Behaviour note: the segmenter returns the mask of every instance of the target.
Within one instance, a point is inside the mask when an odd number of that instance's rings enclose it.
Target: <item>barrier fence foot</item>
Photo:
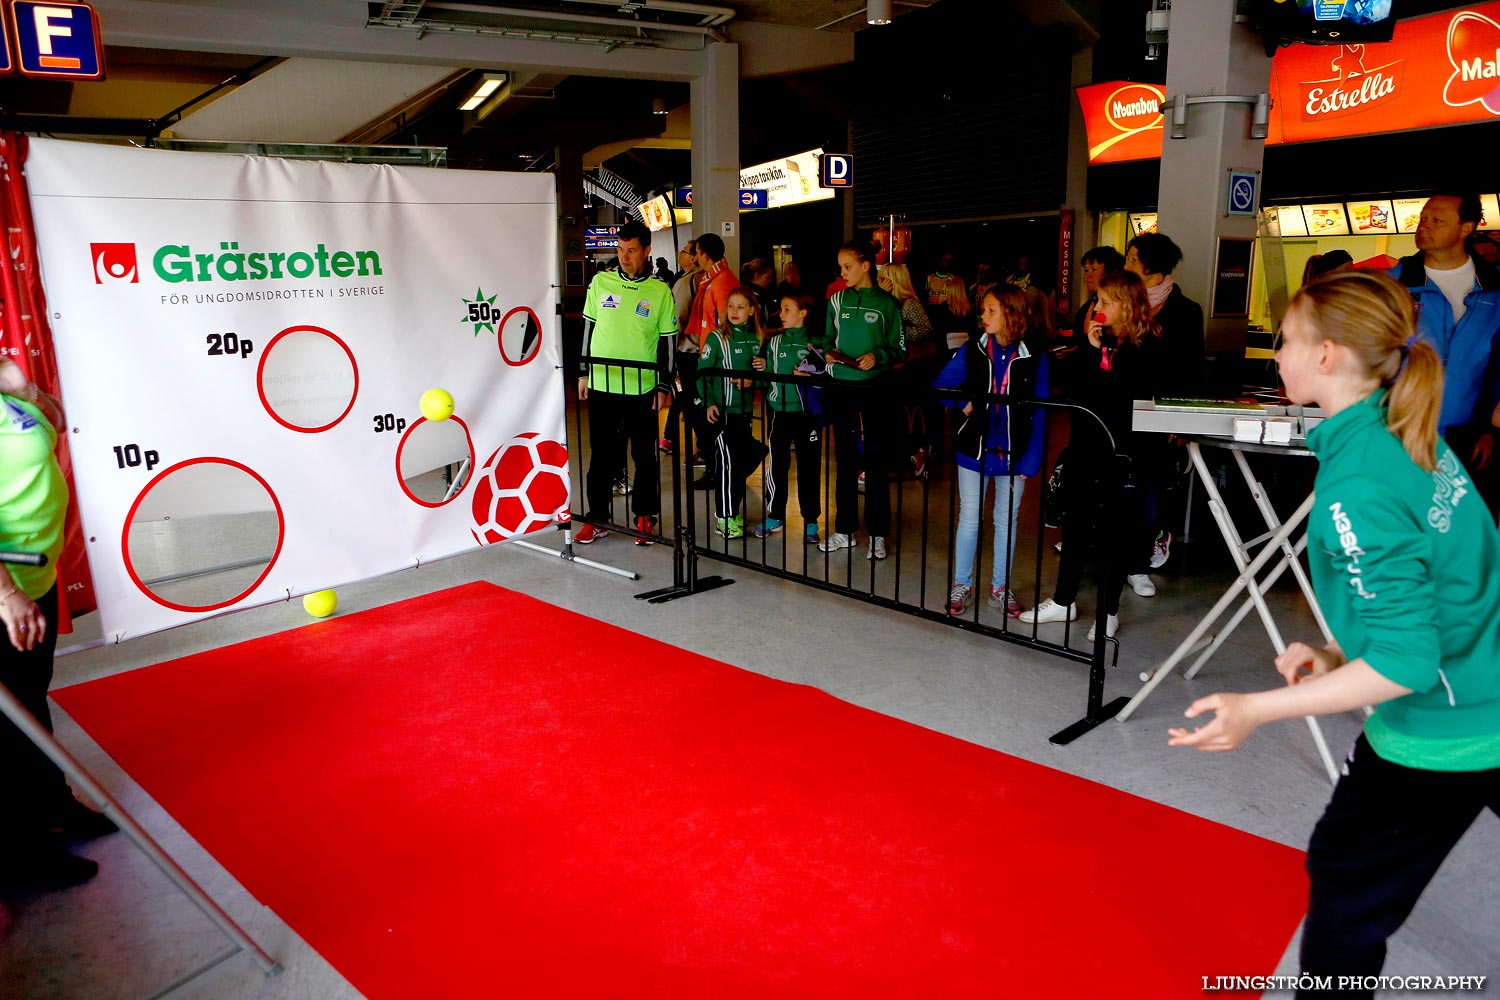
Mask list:
[[[1127,704],[1129,699],[1122,696],[1101,707],[1098,714],[1078,721],[1048,738],[1053,745],[1067,745],[1114,717]]]
[[[734,583],[733,579],[716,576],[699,577],[694,587],[690,589],[686,586],[676,586],[645,592],[635,595],[636,599],[645,600],[653,604],[659,604],[728,586]]]

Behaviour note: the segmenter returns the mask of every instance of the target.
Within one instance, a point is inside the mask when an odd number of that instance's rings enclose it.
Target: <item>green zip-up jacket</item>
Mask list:
[[[738,326],[731,325],[712,334],[707,338],[699,363],[699,369],[723,368],[755,373],[750,360],[757,355],[760,345],[754,328],[747,324]],[[753,412],[754,389],[740,389],[734,385],[734,378],[704,375],[699,378],[699,402],[702,407],[718,406],[725,413],[748,414]]]
[[[880,288],[847,288],[834,294],[829,301],[823,348],[836,350],[854,360],[868,353],[875,354],[875,366],[866,372],[851,364],[832,364],[828,369],[836,380],[867,381],[885,374],[907,357],[900,306],[894,297]]]
[[[1375,751],[1394,763],[1431,770],[1464,771],[1500,767],[1500,535],[1460,461],[1441,439],[1437,446],[1438,468],[1429,474],[1414,463],[1384,423],[1384,389],[1313,427],[1307,440],[1320,462],[1308,532],[1308,552],[1315,590],[1334,637],[1350,661],[1360,657],[1384,677],[1414,692],[1377,706],[1365,733]]]
[[[813,348],[805,328],[789,328],[769,338],[763,346],[759,355],[766,360],[766,373],[796,378],[796,368],[804,362]],[[769,384],[767,400],[771,408],[778,412],[805,412],[805,407],[799,385],[774,382]]]

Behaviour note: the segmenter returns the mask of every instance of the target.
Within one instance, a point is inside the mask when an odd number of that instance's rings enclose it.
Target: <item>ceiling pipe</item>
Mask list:
[[[712,27],[726,23],[737,16],[736,11],[728,7],[688,2],[684,0],[638,0],[637,6],[642,9],[692,14],[702,16],[701,26]],[[569,2],[605,5],[617,9],[622,8],[622,0],[567,0]]]
[[[633,37],[542,29],[525,29],[496,24],[464,23],[437,20],[395,21],[373,19],[367,22],[368,27],[392,30],[416,31],[419,39],[429,32],[440,32],[491,37],[515,38],[594,45],[600,45],[606,53],[618,47],[639,48],[659,48],[661,43],[649,37]]]
[[[456,2],[429,2],[424,5],[424,12],[439,10],[526,19],[558,21],[566,23],[609,26],[637,31],[644,30],[717,37],[720,33],[713,27],[698,25],[681,25],[658,22],[646,22],[630,19],[604,17],[535,9],[515,8]]]

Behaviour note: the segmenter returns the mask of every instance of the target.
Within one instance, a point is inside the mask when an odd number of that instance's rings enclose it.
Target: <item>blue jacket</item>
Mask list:
[[[1418,334],[1433,344],[1445,365],[1445,388],[1439,416],[1439,432],[1478,421],[1484,426],[1489,426],[1488,413],[1476,414],[1481,402],[1488,407],[1498,400],[1494,369],[1489,365],[1500,328],[1500,271],[1480,258],[1474,258],[1477,287],[1465,295],[1466,314],[1455,326],[1451,305],[1439,287],[1427,278],[1422,252],[1404,258],[1389,273],[1410,290],[1418,312]]]
[[[976,405],[970,414],[962,417],[955,433],[955,459],[960,466],[990,476],[1037,476],[1041,467],[1046,414],[1042,408],[1011,404]],[[984,335],[978,340],[971,340],[953,356],[933,383],[934,388],[963,390],[976,396],[987,393],[1005,394],[1015,399],[1045,399],[1049,396],[1047,355],[1043,349],[1034,351],[1023,341],[1003,347]],[[1012,455],[1012,440],[1020,455]]]

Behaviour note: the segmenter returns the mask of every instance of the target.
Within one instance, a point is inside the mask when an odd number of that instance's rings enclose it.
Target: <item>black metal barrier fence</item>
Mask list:
[[[698,572],[701,559],[711,559],[978,633],[1090,667],[1086,715],[1051,738],[1066,744],[1116,714],[1127,699],[1103,703],[1106,662],[1118,661],[1118,643],[1106,635],[1106,597],[1120,558],[1112,539],[1120,533],[1126,480],[1109,431],[1092,411],[1069,403],[929,388],[937,369],[928,365],[919,379],[897,373],[868,384],[743,370],[701,369],[696,376],[721,380],[732,403],[712,421],[694,403],[694,385],[676,386],[652,364],[584,357],[595,385],[586,394],[569,384],[575,542],[600,529],[630,537],[638,544],[672,545],[673,586],[637,596],[659,604],[733,582]],[[1034,477],[963,475],[977,509],[964,518],[953,430],[965,405],[1007,407],[1013,432],[1039,411],[1041,461]],[[1094,557],[1093,618],[1041,624],[1014,617],[1015,605],[1033,609],[1054,595],[1064,545]],[[1104,451],[1093,451],[1091,474],[1065,487],[1073,498],[1048,506],[1049,476],[1057,469],[1065,422],[1088,422]],[[801,415],[781,408],[792,393],[819,412]],[[961,528],[974,538],[971,573],[963,573],[967,546],[959,544]],[[953,589],[967,574],[971,600],[960,602]],[[835,535],[853,537],[853,547],[834,548]],[[996,573],[997,557],[1011,565]]]

